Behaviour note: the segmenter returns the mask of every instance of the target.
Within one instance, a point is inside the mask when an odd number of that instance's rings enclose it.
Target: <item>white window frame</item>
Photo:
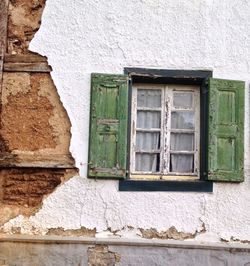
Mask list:
[[[163,84],[134,84],[132,88],[131,118],[131,139],[130,148],[130,179],[168,179],[172,180],[179,179],[199,179],[200,173],[199,171],[200,167],[200,87],[196,85]],[[159,131],[161,131],[160,141],[161,145],[160,150],[160,172],[155,173],[149,172],[139,172],[135,171],[136,138],[137,110],[137,89],[157,89],[162,91],[161,104],[161,128]],[[189,152],[194,154],[194,173],[184,173],[170,172],[169,165],[170,153],[175,153],[170,150],[170,136],[171,132],[180,132],[187,133],[192,131],[194,133],[195,143],[194,152]],[[171,111],[178,110],[180,111],[185,109],[175,109],[173,106],[173,91],[192,91],[194,96],[193,99],[193,111],[195,111],[195,130],[175,130],[171,129]],[[188,154],[187,150],[182,153]],[[157,131],[157,129],[152,129],[152,131]]]

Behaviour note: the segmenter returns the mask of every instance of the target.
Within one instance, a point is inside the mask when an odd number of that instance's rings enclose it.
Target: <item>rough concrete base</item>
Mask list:
[[[54,265],[67,266],[111,266],[115,265],[124,266],[137,266],[142,265],[155,266],[153,265],[174,266],[184,265],[191,266],[220,266],[224,265],[231,266],[250,266],[250,245],[243,245],[213,244],[206,245],[200,243],[180,241],[165,241],[145,240],[141,241],[127,240],[108,240],[65,238],[44,239],[18,239],[0,239],[0,265],[11,266],[19,265],[26,266],[50,266]]]

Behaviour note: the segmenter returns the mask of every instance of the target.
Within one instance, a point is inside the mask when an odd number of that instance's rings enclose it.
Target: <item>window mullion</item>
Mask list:
[[[200,142],[200,108],[199,99],[200,95],[199,95],[198,91],[194,91],[194,101],[195,119],[195,131],[194,135],[195,139],[195,143],[194,166],[194,173],[195,173],[199,176],[200,176],[199,169],[200,156],[199,152]]]
[[[132,93],[132,104],[131,108],[132,112],[131,117],[132,118],[131,121],[131,144],[130,161],[130,167],[132,174],[135,170],[135,162],[136,158],[135,153],[136,133],[136,129],[137,107],[137,88],[133,88]]]
[[[161,148],[160,159],[160,173],[163,174],[164,174],[164,161],[165,163],[164,156],[164,134],[165,120],[165,95],[164,86],[161,90],[161,122],[161,128],[160,141],[161,145],[160,150]]]
[[[165,85],[164,92],[164,129],[163,131],[164,139],[163,164],[164,165],[163,170],[163,174],[166,175],[169,173],[170,151],[170,136],[171,116],[171,112],[172,100],[171,102],[172,96],[172,90],[166,86]]]

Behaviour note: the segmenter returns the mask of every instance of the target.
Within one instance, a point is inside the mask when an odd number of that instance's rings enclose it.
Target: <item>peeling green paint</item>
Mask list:
[[[127,128],[128,106],[128,77],[124,75],[92,74],[91,81],[91,103],[90,126],[90,139],[88,177],[97,178],[125,178],[126,172]]]
[[[244,93],[245,83],[242,81],[237,81],[217,79],[210,78],[208,83],[209,89],[209,98],[208,141],[208,180],[219,181],[240,182],[244,181],[244,173],[243,169],[244,157]]]

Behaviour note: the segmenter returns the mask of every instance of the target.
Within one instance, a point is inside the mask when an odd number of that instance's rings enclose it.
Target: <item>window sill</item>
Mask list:
[[[119,191],[134,191],[141,192],[159,191],[192,192],[213,192],[213,183],[209,181],[200,181],[202,180],[194,181],[171,181],[161,180],[155,181],[135,180],[120,180],[119,183]]]
[[[196,175],[176,175],[161,175],[143,174],[131,174],[130,176],[130,180],[136,180],[153,181],[157,181],[161,180],[170,181],[200,181],[200,178]]]

